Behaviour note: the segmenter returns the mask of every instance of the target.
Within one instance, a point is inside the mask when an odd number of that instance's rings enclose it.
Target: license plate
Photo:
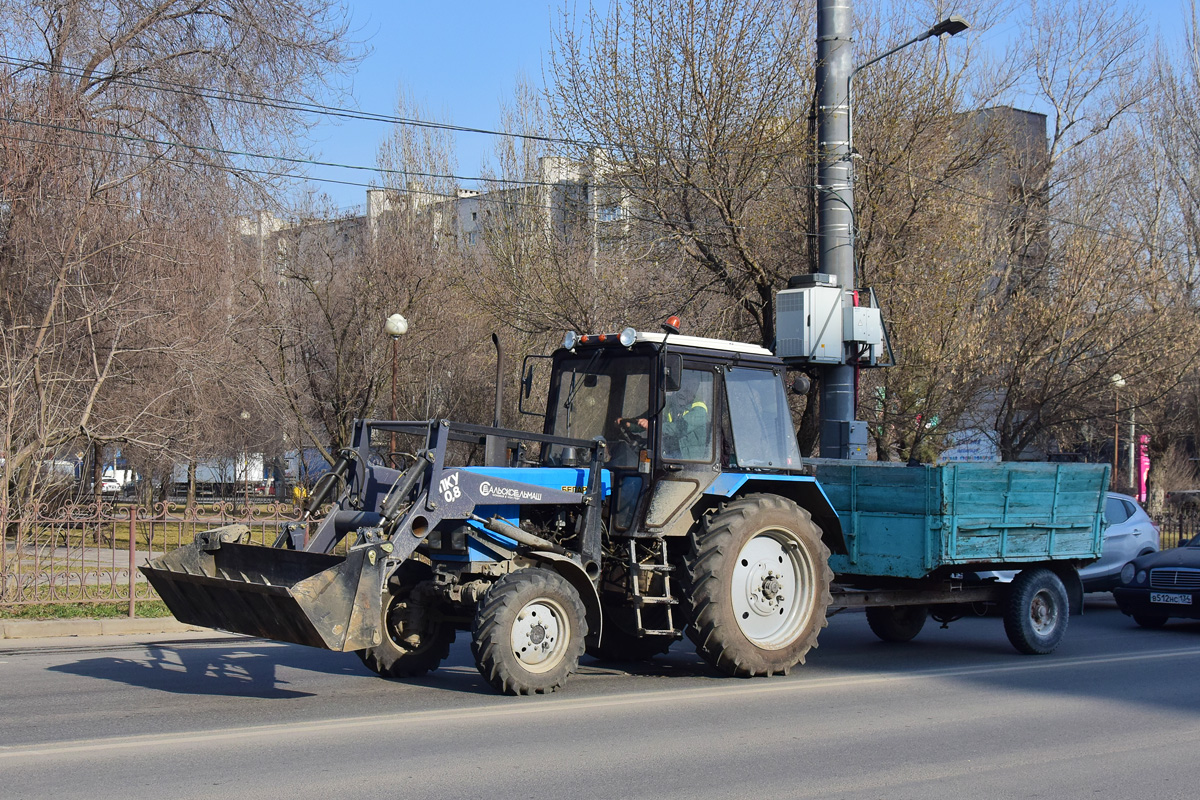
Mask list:
[[[1153,603],[1160,603],[1184,605],[1192,605],[1192,595],[1186,594],[1150,593],[1150,601]]]

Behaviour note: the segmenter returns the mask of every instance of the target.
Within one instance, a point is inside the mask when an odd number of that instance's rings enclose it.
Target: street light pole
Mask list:
[[[1113,464],[1111,485],[1114,490],[1120,489],[1118,477],[1119,457],[1120,450],[1119,443],[1120,420],[1119,413],[1119,390],[1126,386],[1126,380],[1118,373],[1111,376],[1110,380],[1114,387],[1114,430],[1113,453]]]
[[[958,16],[948,17],[919,35],[855,68],[852,63],[853,0],[817,0],[817,34],[816,99],[818,166],[818,271],[836,277],[837,285],[848,293],[855,289],[854,262],[854,232],[855,226],[851,126],[851,80],[858,72],[908,46],[932,37],[956,34],[968,28],[967,22]],[[853,366],[843,363],[828,367],[823,371],[820,390],[821,416],[821,458],[846,458],[850,456],[852,442],[866,444],[865,424],[856,420],[856,374]],[[865,447],[858,452],[865,458]]]
[[[392,340],[392,371],[390,416],[393,422],[397,419],[397,392],[398,346],[399,338],[407,332],[408,328],[407,320],[399,313],[388,316],[385,325],[385,330]],[[391,454],[397,451],[396,431],[390,433],[389,460],[391,459]]]

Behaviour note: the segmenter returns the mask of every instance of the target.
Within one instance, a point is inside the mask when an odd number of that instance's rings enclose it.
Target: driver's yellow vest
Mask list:
[[[697,400],[681,413],[681,418],[687,415],[692,410],[696,408],[700,408],[708,412],[707,406],[703,401]],[[673,418],[671,412],[668,410],[666,414],[666,418],[668,422],[673,422]]]

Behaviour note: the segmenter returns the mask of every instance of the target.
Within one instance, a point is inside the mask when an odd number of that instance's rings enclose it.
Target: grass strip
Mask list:
[[[39,620],[120,618],[128,616],[128,601],[119,602],[75,604],[49,604],[0,606],[0,620]],[[172,616],[164,602],[147,600],[137,602],[135,608],[136,618],[162,618]]]

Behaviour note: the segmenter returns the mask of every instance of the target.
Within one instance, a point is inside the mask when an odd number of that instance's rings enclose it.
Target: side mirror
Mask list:
[[[666,354],[663,359],[663,378],[665,391],[668,393],[676,392],[681,388],[683,367],[681,354]]]
[[[536,411],[525,408],[526,403],[532,397],[535,386],[535,380],[534,359],[551,359],[552,356],[530,354],[525,356],[522,366],[521,378],[519,382],[518,403],[518,410],[523,414],[541,417],[545,417],[545,413],[541,410]],[[545,392],[549,389],[544,378],[541,385],[537,387],[539,398],[545,400]]]
[[[527,399],[530,397],[532,389],[534,373],[534,369],[532,364],[528,364],[526,368],[525,373],[522,379],[521,384],[523,397]]]

